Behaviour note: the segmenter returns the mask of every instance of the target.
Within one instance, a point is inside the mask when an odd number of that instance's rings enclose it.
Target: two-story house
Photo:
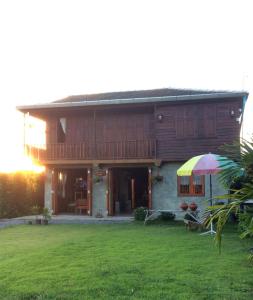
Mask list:
[[[143,206],[156,209],[166,209],[177,210],[182,201],[190,202],[194,200],[197,204],[201,206],[205,197],[209,195],[209,186],[203,176],[177,178],[176,171],[186,160],[193,156],[205,153],[220,153],[219,147],[225,143],[230,143],[239,138],[244,106],[248,94],[244,92],[190,90],[173,89],[159,89],[153,90],[119,92],[72,96],[51,103],[17,107],[20,111],[42,119],[46,122],[46,148],[32,148],[32,156],[46,166],[45,185],[45,206],[53,209],[55,213],[82,212],[92,215],[102,214],[104,216],[122,214],[130,214],[136,207]],[[214,195],[225,192],[215,179],[213,186]]]

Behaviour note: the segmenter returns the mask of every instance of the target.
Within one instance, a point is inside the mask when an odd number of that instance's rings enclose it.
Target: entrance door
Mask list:
[[[75,213],[86,214],[90,215],[92,207],[91,180],[91,169],[73,168],[63,168],[55,170],[52,175],[52,197],[53,209],[55,213]]]
[[[145,207],[149,207],[149,173],[147,167],[142,167],[130,168],[126,167],[124,168],[113,168],[109,171],[108,176],[108,191],[109,195],[108,206],[108,213],[111,215],[118,215],[131,214],[134,209],[141,206]]]

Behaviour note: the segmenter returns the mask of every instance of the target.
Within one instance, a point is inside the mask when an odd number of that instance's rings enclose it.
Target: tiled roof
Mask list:
[[[150,103],[172,102],[177,101],[208,101],[220,99],[229,99],[235,97],[242,97],[246,100],[248,96],[248,93],[244,91],[228,91],[206,90],[175,89],[169,88],[162,89],[142,90],[116,92],[93,94],[77,95],[71,96],[52,102],[32,105],[18,106],[17,109],[23,112],[27,112],[35,110],[46,109],[50,109],[82,107],[112,105],[121,105],[126,104],[130,105]]]
[[[192,95],[209,94],[226,93],[227,91],[200,90],[180,89],[166,88],[161,89],[143,90],[129,91],[113,92],[93,94],[75,95],[66,97],[66,98],[55,101],[51,103],[64,103],[79,102],[90,101],[107,100],[133,99],[155,97],[185,96]]]

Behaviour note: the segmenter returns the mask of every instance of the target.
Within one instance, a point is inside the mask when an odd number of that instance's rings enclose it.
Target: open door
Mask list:
[[[114,168],[108,169],[107,178],[107,189],[106,193],[107,199],[107,205],[108,215],[127,215],[132,214],[133,210],[140,206],[146,207],[150,207],[151,203],[151,193],[148,192],[151,191],[151,173],[149,176],[149,169],[146,167],[121,167],[119,168]]]

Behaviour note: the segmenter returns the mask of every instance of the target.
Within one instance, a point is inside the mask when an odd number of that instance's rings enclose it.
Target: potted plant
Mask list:
[[[49,209],[47,208],[43,208],[42,217],[43,215],[43,220],[42,220],[44,225],[48,225],[48,223],[51,219],[52,215],[51,217],[51,213]]]
[[[103,178],[104,177],[100,176],[95,175],[93,179],[94,183],[98,183],[102,181]]]
[[[152,177],[153,184],[154,183],[163,181],[163,176],[158,174]]]
[[[103,214],[101,209],[98,209],[100,210],[96,213],[95,217],[98,218],[103,218]]]
[[[194,201],[190,203],[189,207],[191,211],[196,211],[197,207],[198,207],[196,203]]]
[[[35,216],[35,224],[41,224],[41,218],[39,218],[40,208],[38,205],[34,205],[36,206],[33,206],[31,210],[33,216],[34,214]]]
[[[188,208],[188,204],[186,202],[182,202],[180,206],[180,208],[184,211],[186,211]]]

